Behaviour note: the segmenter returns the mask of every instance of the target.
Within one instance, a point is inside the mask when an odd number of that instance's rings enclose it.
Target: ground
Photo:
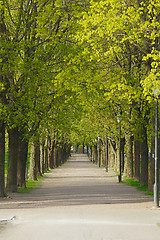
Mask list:
[[[160,240],[160,209],[152,209],[153,203],[153,198],[145,195],[134,188],[123,184],[118,183],[118,178],[111,169],[107,174],[104,167],[100,168],[88,160],[87,155],[77,154],[73,154],[70,159],[62,166],[45,175],[42,185],[39,189],[35,190],[28,194],[12,194],[10,199],[0,199],[0,239],[25,240],[39,240],[43,239],[50,240],[91,240],[148,240],[152,239],[156,240]]]

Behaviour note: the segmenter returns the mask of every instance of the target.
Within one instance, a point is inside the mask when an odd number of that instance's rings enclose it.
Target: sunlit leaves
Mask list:
[[[109,102],[110,104],[106,105],[104,103],[107,118],[111,103],[113,114],[113,123],[114,121],[114,114],[117,114],[121,110],[125,116],[125,112],[131,113],[136,110],[136,105],[138,106],[142,104],[140,110],[143,116],[148,112],[148,108],[145,107],[149,99],[147,94],[151,94],[151,86],[155,85],[158,86],[156,79],[158,79],[159,57],[158,43],[159,33],[159,1],[149,1],[141,2],[140,5],[134,1],[100,0],[102,1],[90,1],[90,9],[85,13],[83,13],[83,18],[79,22],[80,27],[76,39],[82,47],[82,55],[86,57],[86,62],[91,62],[96,70],[93,75],[86,75],[86,87],[88,82],[90,84],[90,88],[92,92],[92,83],[97,82],[95,89],[97,92],[97,102],[100,103],[100,101]],[[134,120],[134,115],[129,114],[126,122],[137,123]],[[149,63],[151,59],[151,71],[149,73]],[[99,73],[99,80],[97,77]]]

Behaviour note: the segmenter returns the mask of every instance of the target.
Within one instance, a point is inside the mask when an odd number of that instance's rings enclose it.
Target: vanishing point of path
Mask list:
[[[152,209],[153,202],[153,198],[145,195],[141,192],[137,191],[135,188],[118,183],[118,179],[112,170],[106,173],[104,168],[100,168],[89,161],[86,155],[77,154],[73,154],[71,158],[62,166],[45,175],[42,185],[39,189],[35,190],[28,194],[12,194],[12,198],[0,200],[0,239],[5,240],[43,240],[110,240],[160,240],[160,209]]]

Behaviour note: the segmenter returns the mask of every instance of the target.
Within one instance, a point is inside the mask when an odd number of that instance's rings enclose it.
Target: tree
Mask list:
[[[48,123],[50,120],[51,113],[54,120],[54,115],[59,118],[62,116],[62,109],[66,111],[67,104],[60,110],[61,114],[56,114],[56,109],[61,107],[58,102],[61,97],[66,101],[74,94],[71,90],[68,96],[65,92],[66,88],[62,89],[62,83],[57,77],[63,70],[65,62],[65,57],[72,48],[72,43],[70,44],[69,32],[73,31],[73,25],[76,13],[86,6],[85,1],[83,5],[77,1],[77,5],[72,1],[28,1],[15,1],[6,1],[3,3],[2,20],[2,27],[4,30],[5,38],[3,37],[1,43],[6,54],[1,57],[3,60],[1,66],[3,74],[2,84],[3,100],[6,99],[6,105],[2,102],[4,118],[6,122],[9,135],[9,143],[8,176],[7,189],[10,191],[17,191],[17,158],[18,160],[18,185],[26,186],[24,181],[27,150],[27,143],[30,138],[40,130],[39,126],[45,118],[49,118]],[[25,154],[25,158],[20,157],[23,143],[26,145]],[[58,128],[62,128],[63,123],[61,120]],[[18,137],[15,140],[13,137],[14,135]],[[23,161],[23,167],[21,167]]]
[[[5,161],[5,126],[3,122],[1,122],[0,125],[0,197],[2,197],[6,196],[5,189],[5,171],[4,167]]]
[[[97,69],[101,72],[101,90],[104,91],[105,101],[110,101],[116,114],[121,111],[123,115],[122,128],[131,130],[135,136],[142,135],[139,139],[141,142],[142,167],[141,172],[141,185],[147,185],[148,167],[148,153],[147,130],[149,130],[149,124],[150,114],[152,111],[152,106],[144,94],[144,83],[147,82],[145,76],[151,76],[152,69],[151,53],[155,51],[155,45],[157,51],[157,36],[159,29],[159,14],[159,5],[158,1],[147,2],[139,1],[129,1],[122,3],[116,0],[109,0],[105,1],[91,1],[91,6],[87,13],[84,13],[83,20],[80,21],[81,28],[79,32],[80,37],[77,37],[84,48],[83,54],[93,63],[93,59],[96,60],[95,67]],[[138,116],[138,122],[135,117]],[[140,104],[141,108],[137,108]],[[134,113],[138,110],[137,114]]]
[[[2,118],[0,120],[0,197],[4,197],[6,195],[5,192],[5,183],[4,174],[5,154],[5,126],[4,119]],[[4,90],[3,85],[4,87],[4,77],[5,77],[2,73],[2,69],[3,63],[6,61],[4,52],[0,51],[0,89],[1,87],[0,94],[0,106],[2,107],[5,101]],[[5,39],[6,28],[4,20],[4,7],[3,0],[0,4],[0,49],[2,47],[2,43]],[[0,115],[2,116],[2,114]]]

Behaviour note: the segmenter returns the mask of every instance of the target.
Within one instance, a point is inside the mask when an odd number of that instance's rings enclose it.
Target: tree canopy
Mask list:
[[[0,2],[0,120],[8,130],[16,128],[23,135],[22,139],[31,139],[36,133],[40,136],[52,129],[67,136],[68,141],[92,145],[97,137],[106,135],[114,141],[118,140],[118,128],[117,115],[121,115],[122,136],[128,134],[143,142],[147,132],[148,142],[151,142],[152,128],[153,107],[154,101],[153,92],[156,88],[158,97],[160,86],[159,60],[160,46],[159,42],[160,20],[160,4],[158,0],[147,1],[135,0],[124,1],[114,0],[85,0],[81,1],[63,0],[34,1],[26,0],[8,0]]]

